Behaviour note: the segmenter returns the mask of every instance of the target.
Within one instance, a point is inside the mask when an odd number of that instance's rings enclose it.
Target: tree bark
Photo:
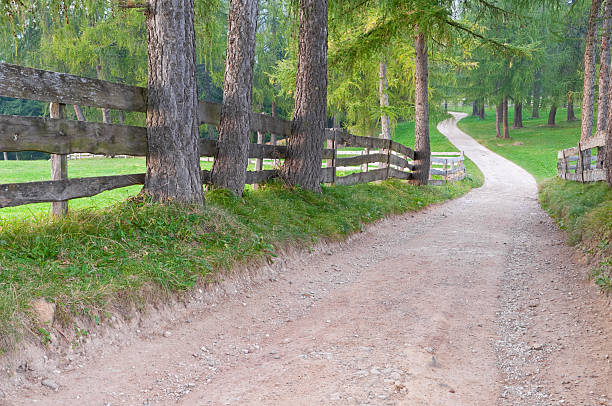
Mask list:
[[[248,152],[250,128],[250,117],[253,81],[253,70],[255,51],[258,5],[256,0],[231,0],[228,23],[227,53],[220,127],[216,153],[211,175],[212,182],[215,186],[228,189],[238,196],[242,196],[246,180],[246,173],[248,162]]]
[[[474,101],[472,104],[473,106],[472,117],[478,117],[479,115],[479,110],[478,101]]]
[[[506,139],[510,138],[509,132],[508,117],[508,98],[509,97],[505,96],[503,102],[503,112],[502,110],[503,116],[503,138],[507,138]]]
[[[485,103],[483,100],[481,104],[480,103],[480,108],[479,115],[480,119],[484,120],[485,118]]]
[[[588,23],[585,45],[584,62],[584,81],[582,107],[581,140],[592,136],[593,124],[593,108],[594,98],[595,76],[595,35],[601,7],[602,0],[592,0]]]
[[[380,60],[379,69],[379,89],[380,107],[383,108],[389,107],[389,99],[387,91],[388,84],[387,81],[387,65],[386,60]],[[381,137],[384,139],[391,139],[390,126],[389,116],[386,114],[381,114]]]
[[[429,125],[428,77],[428,49],[424,35],[417,29],[417,34],[415,38],[415,149],[415,168],[413,174],[416,184],[421,185],[427,185],[429,178],[431,161],[430,150]]]
[[[523,128],[522,117],[522,103],[515,103],[514,108],[514,120],[513,127],[514,129]]]
[[[568,96],[568,104],[567,117],[567,121],[576,121],[575,111],[574,110],[574,106],[573,93],[569,91]]]
[[[610,80],[609,74],[610,68],[610,32],[612,17],[612,0],[606,0],[604,10],[602,30],[600,54],[599,90],[598,99],[597,124],[596,129],[597,132],[607,130],[607,123],[609,103],[609,96],[608,91]]]
[[[202,205],[204,200],[200,164],[197,108],[198,104],[195,69],[194,0],[149,0],[146,16],[148,56],[148,87],[147,128],[148,149],[146,162],[147,168],[143,192],[159,202],[166,202],[170,200],[185,204]]]
[[[557,105],[555,104],[553,104],[550,109],[550,110],[548,118],[548,126],[555,126],[556,115],[557,109]]]
[[[532,106],[532,117],[530,118],[539,118],[539,105],[540,101],[539,97],[533,97]]]
[[[108,124],[112,124],[111,111],[110,109],[106,108],[101,108],[103,123]],[[96,73],[97,79],[102,80],[106,79],[103,76],[102,71],[102,67],[99,63],[96,66]]]
[[[287,157],[282,169],[282,176],[290,186],[300,186],[308,191],[321,192],[320,178],[326,115],[327,93],[327,53],[328,23],[328,0],[299,0],[299,8],[298,63],[294,113],[292,123],[291,133],[287,145]]]
[[[496,106],[496,137],[498,138],[502,138],[503,106],[503,100],[500,100]]]

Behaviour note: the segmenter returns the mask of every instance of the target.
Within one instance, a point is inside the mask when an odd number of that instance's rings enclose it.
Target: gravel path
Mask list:
[[[192,405],[513,405],[612,405],[612,316],[609,305],[585,279],[588,269],[573,261],[563,235],[538,206],[535,180],[522,169],[489,151],[458,130],[454,119],[442,122],[438,128],[485,172],[486,185],[455,201],[381,222],[339,245],[320,246],[314,252],[291,255],[244,277],[236,276],[209,292],[195,293],[188,306],[174,308],[172,317],[159,317],[153,325],[140,327],[128,344],[99,346],[96,354],[56,361],[48,375],[32,370],[14,378],[22,389],[5,393],[5,403],[13,405],[91,405],[126,405],[169,404]]]

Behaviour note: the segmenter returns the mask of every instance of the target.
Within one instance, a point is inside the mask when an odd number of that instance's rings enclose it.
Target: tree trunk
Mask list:
[[[282,176],[289,185],[294,186],[298,185],[307,190],[321,192],[320,179],[326,115],[327,91],[327,49],[328,27],[328,0],[299,0],[299,6],[298,65],[295,98],[295,105],[291,131],[287,146],[287,157],[282,169]]]
[[[485,118],[485,103],[484,101],[480,104],[480,108],[479,115],[480,119],[484,120]]]
[[[253,70],[255,50],[258,7],[257,0],[231,0],[228,24],[227,53],[221,119],[216,153],[211,176],[212,183],[216,186],[228,189],[238,196],[242,196],[246,180],[250,127],[250,119],[253,79]]]
[[[101,108],[103,123],[108,124],[112,124],[111,111],[110,109],[106,108]],[[101,80],[105,80],[102,73],[102,67],[99,63],[96,66],[96,71],[97,79]]]
[[[3,154],[3,158],[6,162],[8,159],[8,155],[6,151],[4,151]]]
[[[77,105],[73,105],[73,109],[75,113],[76,117],[78,121],[85,121],[85,117],[81,107]]]
[[[387,91],[387,65],[386,60],[380,60],[379,69],[379,89],[380,107],[383,108],[389,107],[389,99]],[[383,113],[381,116],[381,137],[384,139],[391,139],[390,129],[390,125],[389,116]]]
[[[548,118],[548,126],[555,126],[556,115],[557,109],[557,105],[555,104],[554,103],[551,107]]]
[[[567,117],[567,121],[576,121],[576,118],[574,108],[573,93],[569,91],[568,96],[568,104]]]
[[[522,103],[515,103],[514,108],[514,120],[513,127],[514,129],[523,128],[522,117]]]
[[[532,117],[530,118],[539,118],[539,105],[540,101],[539,97],[533,97],[532,106]]]
[[[503,111],[503,100],[500,100],[496,106],[496,137],[498,138],[502,138],[502,133]]]
[[[478,117],[479,113],[479,108],[478,101],[474,101],[472,104],[473,106],[472,117]]]
[[[611,126],[608,126],[607,132],[606,143],[606,157],[604,163],[604,167],[606,171],[606,180],[608,181],[608,185],[612,188],[612,131]]]
[[[148,146],[147,157],[147,168],[143,192],[159,202],[175,201],[180,203],[202,205],[204,200],[200,164],[197,107],[198,103],[197,96],[195,63],[194,0],[149,0],[146,16],[148,56],[148,88],[147,131]]]
[[[607,130],[607,123],[609,103],[609,96],[608,91],[610,80],[609,76],[610,66],[610,30],[612,18],[612,0],[606,0],[605,5],[603,19],[600,54],[599,90],[598,99],[598,107],[596,132]]]
[[[418,185],[426,185],[429,179],[431,159],[430,153],[429,124],[428,78],[428,50],[424,35],[417,30],[417,34],[415,38],[415,149],[415,168],[413,174],[414,179]]]
[[[503,138],[509,139],[510,138],[509,134],[508,115],[508,98],[509,97],[505,96],[503,102],[503,112],[502,110],[503,116]]]
[[[584,82],[582,108],[581,139],[585,139],[592,136],[593,124],[593,108],[594,98],[595,76],[595,44],[596,30],[600,12],[602,0],[592,0],[585,43],[584,64]]]

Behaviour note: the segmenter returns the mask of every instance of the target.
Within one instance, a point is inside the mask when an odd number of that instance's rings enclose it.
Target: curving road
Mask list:
[[[612,405],[612,368],[607,354],[612,355],[612,317],[609,306],[585,278],[588,269],[574,262],[564,236],[538,206],[536,182],[527,172],[488,150],[457,129],[456,120],[446,120],[438,128],[486,173],[486,184],[462,198],[419,212],[389,219],[339,245],[322,246],[311,253],[290,254],[276,264],[223,283],[214,291],[195,294],[189,305],[159,312],[155,319],[93,339],[87,356],[68,355],[55,364],[53,360],[21,379],[22,390],[6,393],[7,405],[132,405],[155,404],[205,405],[512,405]],[[39,384],[42,377],[50,377],[60,388],[55,392]],[[127,344],[126,334],[137,334]]]

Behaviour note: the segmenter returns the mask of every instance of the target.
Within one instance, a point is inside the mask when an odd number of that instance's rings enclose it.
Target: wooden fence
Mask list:
[[[451,181],[458,181],[464,179],[466,176],[465,157],[463,152],[432,152],[431,162],[430,177],[429,183],[436,185],[442,184]]]
[[[563,179],[582,182],[606,181],[606,175],[604,167],[605,146],[606,134],[601,132],[595,136],[579,143],[577,147],[566,149],[558,152],[558,176]]]
[[[146,112],[147,89],[138,87],[0,63],[0,96],[51,102],[51,118],[12,116],[0,116],[0,151],[40,151],[52,154],[52,176],[50,181],[4,184],[0,184],[0,208],[42,202],[54,202],[54,213],[66,212],[68,200],[95,195],[108,190],[144,183],[145,173],[68,179],[66,156],[76,154],[145,156],[147,152],[146,128],[141,127],[66,120],[64,110],[66,104],[127,111]],[[391,140],[354,136],[341,129],[327,129],[325,133],[328,148],[323,148],[323,159],[327,164],[321,171],[321,182],[345,185],[395,178],[409,180],[413,168],[414,150]],[[257,160],[256,171],[247,171],[247,184],[258,184],[278,176],[278,169],[263,169],[263,159],[273,160],[278,165],[287,155],[286,146],[259,144],[249,144],[249,157]],[[251,113],[251,131],[258,133],[261,143],[263,133],[274,134],[280,138],[290,136],[291,122],[263,114]],[[200,124],[219,125],[221,104],[199,101],[198,116]],[[214,157],[217,146],[216,140],[199,140],[200,156]],[[339,156],[338,151],[343,148],[360,148],[377,152],[345,157]],[[364,165],[365,171],[347,173],[336,169]],[[448,168],[446,160],[442,175],[446,177],[459,167]],[[204,184],[210,183],[210,171],[201,171]],[[371,163],[379,164],[377,169],[369,170]]]

